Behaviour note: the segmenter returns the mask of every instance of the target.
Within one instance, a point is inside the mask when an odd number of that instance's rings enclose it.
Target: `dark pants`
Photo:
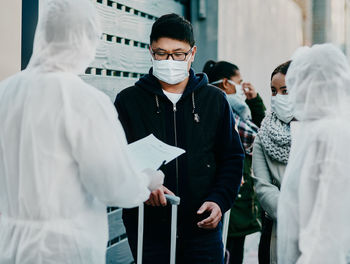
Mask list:
[[[273,224],[273,220],[270,219],[263,215],[262,220],[262,231],[259,244],[259,249],[258,254],[259,264],[270,264],[270,246],[271,236]]]
[[[228,237],[227,241],[227,245],[226,248],[229,252],[230,256],[228,264],[241,264],[243,263],[244,249],[245,237],[247,236],[242,236],[240,237]]]
[[[223,252],[222,235],[221,229],[218,231],[185,238],[179,238],[177,241],[176,264],[223,264]],[[168,264],[170,259],[170,235],[162,234],[163,235],[158,234],[144,239],[143,250],[143,264]],[[135,260],[137,255],[137,232],[130,232],[129,229],[128,236],[129,244]]]

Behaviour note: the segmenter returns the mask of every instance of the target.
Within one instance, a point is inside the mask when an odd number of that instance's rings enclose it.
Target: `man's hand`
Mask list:
[[[242,86],[244,92],[246,96],[246,97],[248,100],[253,99],[257,97],[257,93],[254,87],[251,83],[243,83]]]
[[[166,198],[165,198],[164,194],[168,194],[173,195],[175,194],[172,192],[164,186],[162,185],[161,187],[151,192],[151,194],[149,198],[145,203],[148,205],[155,206],[166,206],[167,204]]]
[[[220,207],[215,203],[213,202],[209,202],[210,201],[203,203],[203,204],[197,212],[197,214],[203,214],[204,212],[208,212],[210,213],[209,217],[197,223],[198,227],[205,229],[212,229],[216,228],[220,220],[221,220],[222,214]]]

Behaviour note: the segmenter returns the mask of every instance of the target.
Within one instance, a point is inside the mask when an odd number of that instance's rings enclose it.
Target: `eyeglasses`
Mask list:
[[[192,52],[193,48],[192,48],[187,52],[181,52],[167,53],[162,51],[158,51],[154,52],[154,51],[150,49],[150,51],[153,56],[155,60],[168,60],[170,56],[173,60],[178,61],[185,61],[187,56]]]

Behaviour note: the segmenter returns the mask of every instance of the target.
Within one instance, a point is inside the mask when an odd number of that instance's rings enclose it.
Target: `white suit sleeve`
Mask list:
[[[72,108],[78,110],[66,116],[70,123],[67,123],[67,133],[72,146],[73,154],[79,167],[80,178],[86,190],[108,206],[130,207],[134,207],[147,200],[150,194],[148,187],[150,180],[148,175],[136,172],[133,168],[132,162],[128,157],[126,148],[127,144],[124,131],[118,119],[117,113],[109,98],[96,94],[100,96],[84,106]]]

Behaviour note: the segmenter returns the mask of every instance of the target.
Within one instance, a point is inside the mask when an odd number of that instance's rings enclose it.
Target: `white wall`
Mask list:
[[[19,71],[21,67],[21,10],[22,0],[11,0],[9,1],[2,1],[0,11],[0,81],[9,76]]]
[[[302,45],[302,18],[300,8],[291,0],[226,0],[219,0],[219,30],[218,56],[219,60],[227,60],[237,65],[240,69],[244,80],[253,83],[258,91],[262,96],[266,105],[270,106],[270,76],[275,67],[289,59],[296,48]]]

